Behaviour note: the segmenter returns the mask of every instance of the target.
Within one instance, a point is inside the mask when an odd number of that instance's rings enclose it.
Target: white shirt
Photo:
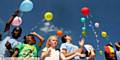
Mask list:
[[[48,51],[46,50],[50,49],[50,55],[46,57],[45,56],[45,60],[61,60],[59,58],[60,54],[59,56],[59,51],[52,48],[45,48],[41,51]]]
[[[60,49],[61,52],[63,48],[64,49],[67,49],[68,54],[69,53],[74,51],[79,48],[77,46],[70,43],[62,43]],[[78,60],[81,58],[79,56],[75,56],[77,57],[73,57],[75,58],[71,60],[74,60],[78,59]]]
[[[9,53],[6,48],[5,45],[7,41],[10,43],[12,48],[13,48],[17,47],[15,46],[21,43],[19,42],[18,41],[14,39],[9,36],[7,36],[2,42],[1,40],[0,49],[0,57],[8,57],[9,55]],[[6,53],[7,50],[7,55]]]

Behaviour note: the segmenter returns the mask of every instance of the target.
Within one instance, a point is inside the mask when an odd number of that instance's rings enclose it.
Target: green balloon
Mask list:
[[[86,31],[86,27],[82,27],[82,30],[85,31]]]
[[[86,21],[86,18],[83,17],[79,20],[83,23]]]
[[[97,39],[97,43],[100,43],[99,39],[98,41]]]
[[[103,54],[103,51],[101,49],[99,52],[100,56],[104,55]]]

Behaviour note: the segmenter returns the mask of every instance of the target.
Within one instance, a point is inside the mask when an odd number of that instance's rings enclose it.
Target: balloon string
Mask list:
[[[92,26],[91,27],[94,34],[94,37],[97,43],[97,50],[100,50],[99,45],[99,41],[98,43],[99,39],[98,41],[98,36],[96,31],[94,27],[93,28],[93,23],[91,19],[89,19],[88,15],[87,17],[90,21],[89,22]]]

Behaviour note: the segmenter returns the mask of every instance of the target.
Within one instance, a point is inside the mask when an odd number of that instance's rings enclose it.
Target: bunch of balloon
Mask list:
[[[91,26],[89,27],[91,27],[95,37],[95,39],[97,43],[97,47],[99,51],[100,55],[102,55],[102,50],[100,50],[99,45],[100,42],[98,38],[97,31],[96,32],[95,28],[99,28],[99,26],[100,24],[96,22],[93,27],[93,23],[92,20],[88,18],[88,17],[90,13],[90,9],[87,7],[83,7],[82,9],[81,7],[81,12],[83,15],[83,16],[87,17],[87,21],[88,19]],[[86,30],[85,25],[85,23],[83,28],[82,26],[83,33],[82,31],[83,36],[87,35],[85,34],[87,33],[83,30]],[[81,18],[81,22],[84,22],[86,20],[83,18]]]
[[[82,17],[81,19],[80,17],[80,22],[84,24],[82,28],[82,37],[84,37],[85,39],[87,32],[86,33],[86,28],[85,21],[86,23],[86,18]]]
[[[85,39],[87,33],[86,30],[86,26],[85,21],[86,23],[86,18],[82,17],[80,20],[84,25],[82,28],[82,35]],[[87,7],[83,7],[82,9],[81,7],[81,13],[84,15],[82,16],[88,17],[88,16],[90,12],[89,8]]]
[[[21,12],[29,12],[33,9],[33,5],[32,1],[28,0],[24,0],[20,5],[20,8],[19,8]]]

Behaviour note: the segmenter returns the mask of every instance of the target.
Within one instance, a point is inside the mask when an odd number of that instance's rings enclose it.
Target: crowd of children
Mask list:
[[[58,41],[58,37],[55,35],[50,35],[49,38],[48,38],[46,43],[44,42],[44,38],[35,32],[31,32],[23,38],[21,38],[25,40],[21,41],[20,41],[19,37],[20,39],[22,32],[22,28],[20,27],[14,27],[14,28],[11,33],[12,34],[7,34],[7,36],[3,39],[2,40],[2,35],[0,32],[0,57],[4,57],[3,58],[7,57],[11,57],[26,58],[34,58],[39,57],[40,59],[41,60],[95,60],[95,54],[96,56],[95,50],[91,44],[85,44],[85,39],[83,38],[78,42],[79,46],[74,45],[72,42],[72,37],[69,35],[63,35],[61,38],[62,43],[60,44],[60,48],[58,49],[56,49],[59,43]],[[105,54],[106,60],[120,60],[120,42],[116,42],[115,45],[117,50],[116,52],[112,51],[114,52],[110,52],[107,50],[105,50]],[[9,22],[8,21],[5,27],[5,32],[9,30],[10,28],[10,24],[12,21],[14,17],[18,15],[19,11],[16,11],[14,15],[13,14]],[[107,46],[112,47],[112,45],[109,44],[105,45],[105,49],[106,49],[109,47]],[[35,37],[37,37],[40,41],[40,43],[37,43]],[[40,49],[43,44],[47,44],[46,45],[43,49]],[[37,53],[40,51],[41,51],[41,53]]]

